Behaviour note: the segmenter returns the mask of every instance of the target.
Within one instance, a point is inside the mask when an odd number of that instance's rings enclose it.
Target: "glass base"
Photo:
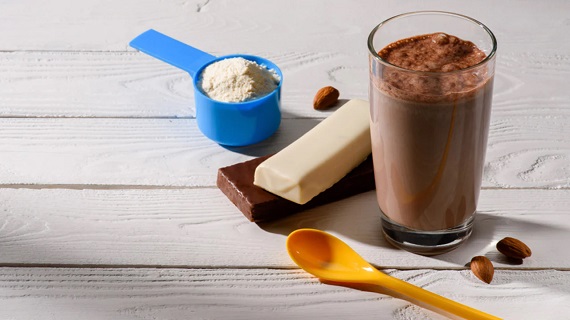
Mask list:
[[[424,231],[414,230],[398,224],[390,220],[385,214],[381,212],[382,218],[382,227],[383,233],[388,242],[394,246],[405,250],[414,253],[427,256],[440,254],[448,252],[454,249],[464,242],[471,234],[473,226],[474,215],[462,224],[456,227],[444,230],[430,231]]]

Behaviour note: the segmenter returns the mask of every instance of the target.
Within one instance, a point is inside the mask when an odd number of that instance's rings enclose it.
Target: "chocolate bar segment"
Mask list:
[[[218,169],[217,186],[228,198],[250,221],[261,222],[275,220],[311,208],[329,203],[371,190],[375,188],[374,174],[371,156],[330,188],[324,191],[305,204],[301,205],[275,195],[253,184],[255,170],[257,166],[272,155],[269,155]]]

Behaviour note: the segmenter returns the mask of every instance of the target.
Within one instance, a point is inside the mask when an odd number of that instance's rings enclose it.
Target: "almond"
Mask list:
[[[313,106],[315,110],[325,110],[330,108],[335,105],[338,101],[339,95],[339,91],[335,88],[331,86],[320,88],[314,97]]]
[[[494,267],[490,260],[483,256],[476,256],[471,259],[470,267],[474,275],[481,280],[489,284],[492,281],[494,273]]]
[[[506,256],[511,258],[518,259],[523,259],[527,257],[530,257],[532,253],[530,248],[526,244],[519,240],[515,238],[510,237],[506,237],[499,241],[496,246],[497,250]]]

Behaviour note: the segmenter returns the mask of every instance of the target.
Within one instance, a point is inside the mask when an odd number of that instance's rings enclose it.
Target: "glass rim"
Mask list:
[[[494,58],[497,50],[497,41],[492,31],[484,24],[468,16],[451,12],[443,11],[414,11],[411,12],[400,14],[387,19],[383,21],[373,28],[369,35],[367,43],[369,51],[378,62],[395,69],[406,72],[429,75],[436,75],[447,74],[462,73],[479,67],[486,64]],[[374,36],[381,27],[394,20],[408,16],[420,15],[424,15],[427,14],[432,14],[452,16],[464,19],[477,25],[483,29],[489,36],[492,42],[492,48],[490,53],[480,62],[472,66],[462,69],[448,72],[438,71],[423,71],[407,69],[393,64],[381,58],[375,49],[373,43]]]

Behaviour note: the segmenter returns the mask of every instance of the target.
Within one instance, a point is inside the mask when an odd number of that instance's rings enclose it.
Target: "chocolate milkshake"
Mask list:
[[[471,42],[443,32],[438,32],[405,38],[391,43],[380,50],[371,60],[371,85],[370,90],[372,147],[378,204],[383,215],[383,230],[389,241],[410,250],[425,254],[434,254],[452,249],[469,236],[480,190],[490,117],[494,69],[484,62],[488,55]]]

